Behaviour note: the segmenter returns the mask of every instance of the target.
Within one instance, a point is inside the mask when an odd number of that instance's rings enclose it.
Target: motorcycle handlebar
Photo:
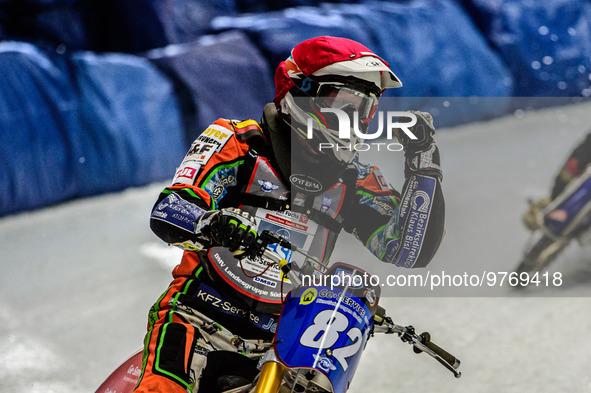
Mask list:
[[[420,335],[415,334],[414,326],[402,326],[392,323],[391,318],[384,315],[377,315],[373,318],[376,322],[374,328],[374,332],[390,334],[396,333],[403,342],[407,342],[413,346],[413,351],[418,354],[423,352],[428,354],[453,373],[456,378],[461,377],[461,372],[457,370],[461,364],[460,360],[431,341],[429,332],[425,332]]]
[[[430,335],[427,331],[418,336],[422,339],[423,344],[432,351],[438,355],[449,365],[455,370],[457,370],[461,364],[460,360],[456,358],[456,357],[440,347],[434,343],[430,341]],[[424,352],[415,346],[414,345],[413,349],[415,353],[419,353]],[[456,376],[459,377],[459,375]]]

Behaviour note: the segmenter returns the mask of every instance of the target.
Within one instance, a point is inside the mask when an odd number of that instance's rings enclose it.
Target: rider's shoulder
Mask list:
[[[263,137],[263,132],[261,126],[258,121],[251,119],[240,120],[234,119],[219,118],[206,129],[206,131],[211,128],[216,129],[222,128],[225,130],[229,131],[240,141],[246,141],[254,137]]]
[[[208,126],[196,139],[195,143],[215,145],[217,151],[221,151],[226,146],[247,145],[252,138],[260,137],[264,138],[261,127],[257,121],[252,119],[242,120],[219,118]],[[228,144],[231,140],[232,142]]]

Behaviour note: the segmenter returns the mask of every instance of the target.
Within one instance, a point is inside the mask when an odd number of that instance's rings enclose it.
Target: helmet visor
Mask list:
[[[339,109],[345,112],[353,119],[354,112],[358,114],[358,120],[362,123],[366,123],[370,121],[375,113],[379,100],[376,94],[363,92],[347,86],[326,83],[320,85],[318,91],[318,97],[314,101],[319,107],[328,108]]]

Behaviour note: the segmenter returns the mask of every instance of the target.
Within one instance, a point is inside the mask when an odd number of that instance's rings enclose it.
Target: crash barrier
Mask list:
[[[0,47],[0,140],[0,216],[47,205],[74,198],[141,185],[168,177],[185,153],[185,143],[177,102],[172,92],[171,83],[146,59],[128,55],[81,52],[68,56],[47,52],[27,43],[1,42]]]
[[[296,43],[316,35],[336,35],[358,40],[386,58],[405,86],[387,91],[386,95],[399,98],[397,110],[416,109],[434,112],[438,128],[495,117],[515,110],[515,101],[508,99],[478,101],[478,97],[548,97],[589,96],[591,61],[591,1],[548,0],[543,2],[506,0],[492,2],[484,0],[338,1],[319,3],[303,0],[276,1],[228,0],[217,1],[149,0],[138,8],[132,0],[0,0],[0,38],[31,42],[4,41],[0,45],[0,97],[1,168],[0,215],[170,177],[190,141],[217,117],[259,118],[263,105],[273,97],[273,71]],[[468,104],[455,96],[473,97]],[[36,192],[30,192],[31,183],[36,185]],[[442,109],[451,105],[455,111]]]
[[[140,4],[135,0],[0,0],[0,39],[20,40],[34,43],[40,46],[54,47],[58,46],[72,50],[111,51],[136,53],[172,44],[190,42],[208,32],[210,23],[216,16],[237,14],[238,10],[234,0],[142,0]]]
[[[591,96],[591,2],[584,0],[565,1],[561,0],[548,0],[544,2],[508,0],[491,2],[486,0],[464,0],[466,10],[480,29],[492,48],[501,56],[514,78],[515,87],[512,95],[516,97],[550,97]]]
[[[260,119],[263,106],[274,98],[273,70],[271,70],[256,46],[240,31],[229,31],[231,32],[202,37],[193,43],[174,45],[148,52],[144,55],[162,70],[175,84],[178,96],[183,97],[187,141],[192,141],[209,125],[220,117],[235,119]]]

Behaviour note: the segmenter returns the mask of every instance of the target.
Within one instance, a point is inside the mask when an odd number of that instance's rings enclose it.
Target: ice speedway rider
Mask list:
[[[524,225],[529,229],[533,231],[539,229],[539,224],[536,218],[538,212],[546,206],[560,194],[566,187],[569,183],[582,174],[585,169],[591,162],[591,131],[583,141],[578,144],[573,150],[566,161],[564,163],[556,177],[549,196],[540,199],[532,203],[529,208],[523,216]]]
[[[355,152],[346,149],[317,151],[318,142],[341,144],[352,142],[340,140],[330,117],[321,111],[322,107],[357,111],[362,130],[375,113],[379,98],[386,88],[400,87],[401,83],[384,60],[359,43],[348,39],[324,36],[306,40],[294,47],[289,58],[280,64],[275,75],[276,95],[273,102],[265,106],[261,121],[218,119],[195,140],[177,170],[171,186],[164,189],[155,203],[150,219],[152,231],[165,242],[185,250],[181,262],[173,269],[174,280],[150,310],[142,373],[135,392],[216,392],[250,382],[257,374],[256,361],[269,346],[277,325],[282,299],[291,286],[276,267],[263,260],[247,258],[237,260],[231,251],[249,249],[260,230],[269,229],[283,233],[312,256],[318,269],[326,266],[340,231],[350,232],[382,261],[409,268],[426,266],[437,251],[444,232],[444,206],[438,148],[433,141],[434,128],[430,114],[415,112],[418,123],[411,129],[417,140],[402,134],[399,139],[405,148],[405,182],[401,194],[390,187],[376,167],[360,163]],[[305,112],[315,118],[313,139],[306,137]],[[292,261],[301,267],[306,262],[293,256]],[[278,250],[289,256],[290,250]],[[420,212],[422,222],[415,219]]]

